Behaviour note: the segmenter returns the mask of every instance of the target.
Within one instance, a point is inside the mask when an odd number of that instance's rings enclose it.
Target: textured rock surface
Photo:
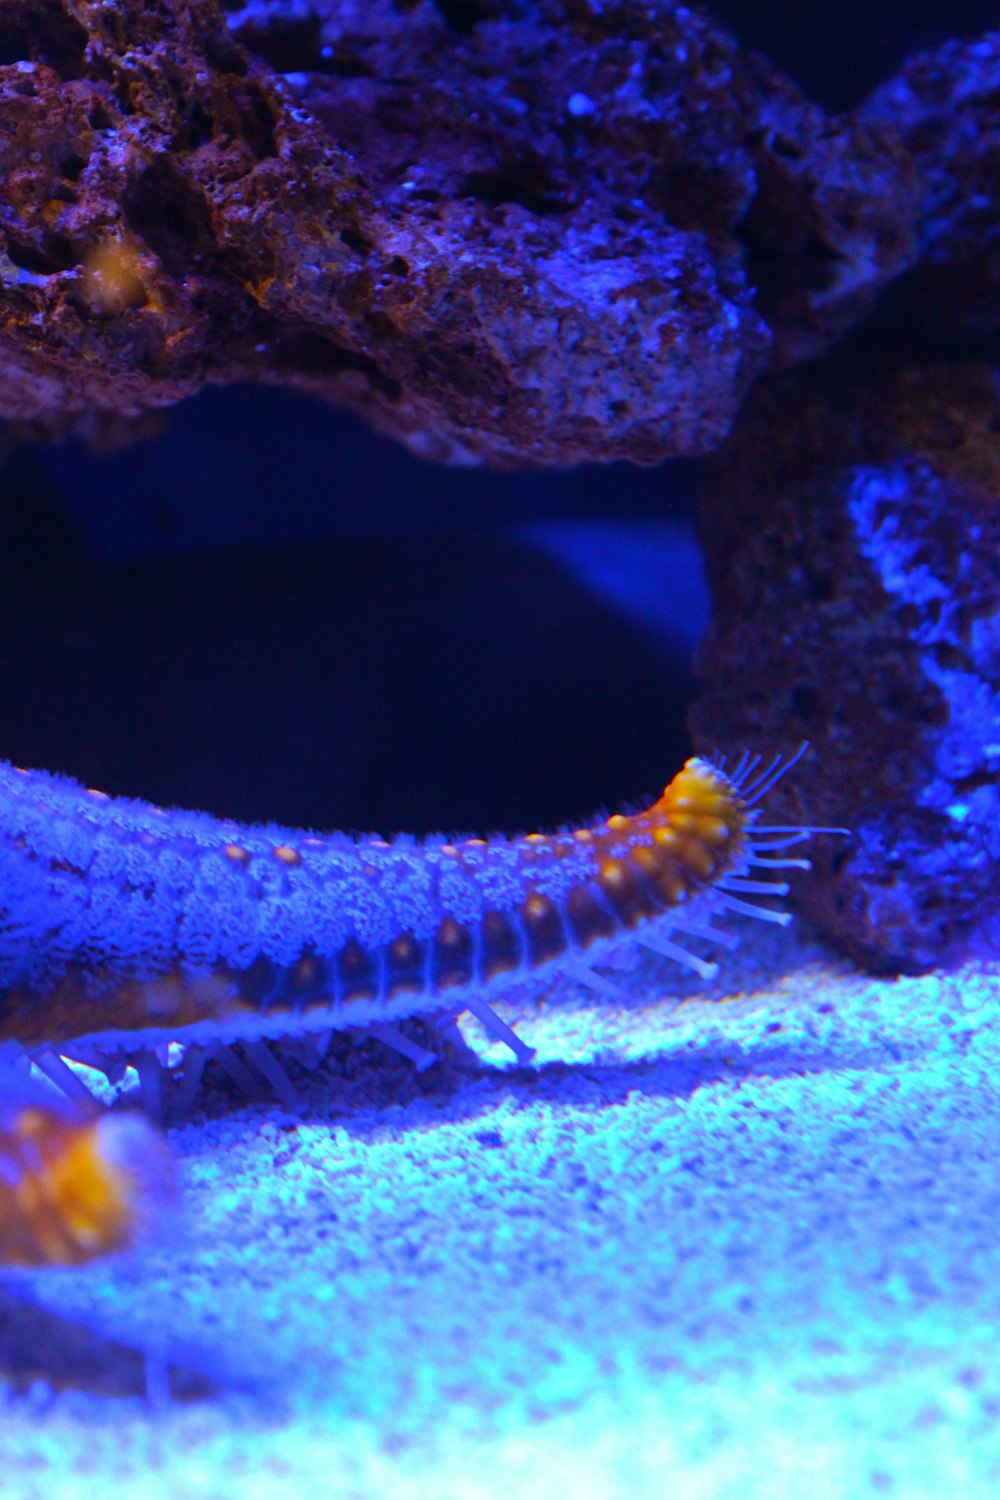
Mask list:
[[[899,315],[916,335],[984,340],[1000,333],[1000,33],[996,30],[972,42],[949,42],[938,51],[913,58],[899,75],[875,93],[863,112],[863,117],[899,128],[916,164],[921,181],[921,260],[899,288]]]
[[[455,461],[559,463],[706,451],[722,438],[749,383],[769,360],[815,353],[859,315],[912,255],[915,201],[907,157],[884,126],[830,120],[693,10],[670,3],[430,4],[254,4],[225,17],[213,0],[6,3],[0,33],[0,353],[0,414],[40,431],[97,430],[215,382],[249,379],[285,382],[353,407],[424,455]]]
[[[701,524],[717,610],[697,662],[707,686],[691,717],[701,746],[816,742],[815,751],[773,798],[791,818],[848,825],[851,839],[822,842],[814,873],[801,885],[801,902],[829,933],[862,960],[883,968],[924,966],[950,955],[973,938],[995,949],[1000,932],[1000,589],[1000,384],[992,369],[969,367],[919,369],[863,382],[842,367],[808,383],[786,375],[753,397],[715,468]]]

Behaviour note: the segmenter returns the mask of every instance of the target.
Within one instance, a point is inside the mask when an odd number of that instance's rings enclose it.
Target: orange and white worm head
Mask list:
[[[6,1111],[0,1122],[0,1265],[26,1267],[80,1265],[132,1247],[149,1234],[162,1213],[171,1211],[174,1194],[174,1167],[165,1141],[141,1115],[100,1113],[89,1117],[30,1099]]]
[[[742,861],[748,823],[748,809],[735,785],[702,759],[690,759],[649,809],[632,815],[616,814],[603,827],[586,833],[603,847],[598,877],[599,887],[625,927],[633,927],[662,910],[674,908]]]

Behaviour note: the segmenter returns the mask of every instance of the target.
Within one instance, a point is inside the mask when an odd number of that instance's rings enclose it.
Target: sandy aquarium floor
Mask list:
[[[525,1008],[517,1024],[540,1048],[536,1070],[513,1067],[472,1028],[483,1066],[415,1074],[389,1062],[327,1089],[296,1115],[276,1106],[221,1109],[173,1131],[186,1208],[141,1258],[94,1270],[4,1281],[0,1288],[0,1494],[4,1500],[91,1500],[95,1493],[246,1500],[303,1495],[440,1500],[570,1495],[708,1500],[988,1497],[1000,1490],[1000,967],[873,982],[798,937],[752,931],[713,988],[699,991],[654,959],[627,978],[629,1005],[599,1004],[569,987]],[[173,1362],[174,1401],[160,1409],[142,1400],[142,1348],[158,1348]]]

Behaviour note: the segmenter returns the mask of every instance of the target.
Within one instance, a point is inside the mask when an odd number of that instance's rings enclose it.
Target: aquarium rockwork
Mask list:
[[[92,1500],[95,1488],[158,1500],[501,1500],[860,1500],[990,1500],[1000,1481],[1000,0],[674,3],[670,0],[0,0],[0,1008],[0,1444],[3,1500]]]

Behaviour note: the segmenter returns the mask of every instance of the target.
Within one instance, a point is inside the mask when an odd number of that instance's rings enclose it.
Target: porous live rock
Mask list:
[[[896,322],[914,339],[957,338],[980,344],[1000,334],[1000,30],[969,41],[950,41],[935,52],[914,56],[896,77],[873,94],[861,116],[900,131],[917,167],[920,185],[920,259],[899,285],[894,308]]]
[[[769,799],[768,821],[847,825],[849,836],[818,839],[813,873],[800,884],[799,901],[827,932],[857,957],[878,969],[922,968],[978,944],[995,953],[1000,934],[1000,610],[1000,379],[985,365],[919,368],[863,379],[845,359],[808,378],[787,374],[763,385],[748,402],[730,440],[715,461],[700,520],[715,600],[715,617],[696,661],[706,686],[690,717],[701,748],[786,746],[811,738],[816,747]]]
[[[349,407],[423,455],[454,462],[549,464],[705,452],[721,441],[748,386],[768,363],[817,353],[869,307],[880,288],[912,259],[915,200],[908,158],[888,126],[829,119],[759,60],[746,57],[703,13],[667,0],[414,2],[290,0],[223,11],[214,0],[3,0],[0,48],[0,414],[35,433],[97,432],[214,383],[256,379],[293,385]]]

